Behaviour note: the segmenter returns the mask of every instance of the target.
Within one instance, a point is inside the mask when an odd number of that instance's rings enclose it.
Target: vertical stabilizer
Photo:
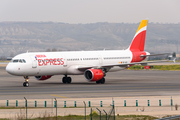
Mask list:
[[[130,46],[129,45],[129,50],[133,52],[134,51],[144,51],[145,40],[146,34],[147,24],[148,20],[142,20],[137,30]]]

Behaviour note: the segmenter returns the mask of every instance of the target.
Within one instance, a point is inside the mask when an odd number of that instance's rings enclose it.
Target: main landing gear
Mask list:
[[[67,75],[64,75],[66,76],[62,78],[62,82],[65,84],[66,83],[71,83],[72,80],[71,77],[67,77]]]
[[[96,81],[96,84],[104,84],[105,82],[105,78],[100,79],[102,80]]]
[[[29,77],[28,76],[24,76],[25,82],[23,84],[24,87],[28,87],[29,86],[29,82],[27,81],[29,81]]]
[[[104,78],[105,77],[108,70],[105,68],[103,69],[102,70],[104,75],[105,76],[101,79],[98,81],[96,81],[96,84],[104,84],[105,82],[105,78]]]

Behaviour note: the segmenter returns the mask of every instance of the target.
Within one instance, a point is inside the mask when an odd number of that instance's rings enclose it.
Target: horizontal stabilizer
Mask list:
[[[141,55],[141,57],[143,57],[154,56],[165,55],[169,55],[173,53],[163,53],[161,54],[155,54],[145,55]]]

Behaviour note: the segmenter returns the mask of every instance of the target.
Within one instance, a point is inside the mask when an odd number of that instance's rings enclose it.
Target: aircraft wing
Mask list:
[[[95,66],[90,66],[86,65],[88,66],[84,65],[80,65],[76,68],[81,71],[85,71],[87,69],[95,68]]]

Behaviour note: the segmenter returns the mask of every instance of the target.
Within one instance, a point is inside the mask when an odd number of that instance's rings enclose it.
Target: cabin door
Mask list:
[[[38,61],[36,56],[30,56],[32,61],[32,68],[37,68],[37,63]]]
[[[65,55],[62,55],[62,59],[64,63],[63,66],[63,67],[67,67],[67,60]]]
[[[99,55],[98,57],[99,61],[99,65],[102,65],[103,64],[103,60],[101,56]]]

